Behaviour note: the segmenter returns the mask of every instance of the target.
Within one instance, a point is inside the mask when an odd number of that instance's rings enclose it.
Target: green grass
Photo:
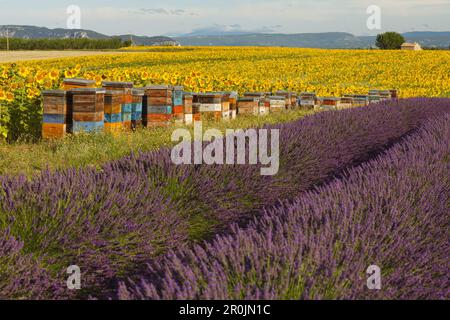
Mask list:
[[[173,130],[180,126],[173,125],[163,128],[144,128],[132,133],[124,132],[116,136],[108,134],[91,134],[71,135],[62,140],[42,141],[35,143],[17,142],[12,144],[0,143],[0,175],[18,175],[22,174],[31,177],[46,169],[55,170],[69,168],[80,168],[88,166],[101,167],[105,162],[123,157],[132,153],[144,152],[158,149],[165,146],[172,146],[171,137]],[[255,128],[270,124],[293,121],[312,113],[311,111],[299,110],[293,110],[281,113],[275,113],[264,116],[241,116],[232,121],[212,122],[203,122],[203,129],[216,128],[223,132],[227,129],[238,129]],[[189,126],[190,132],[193,136],[193,127]]]

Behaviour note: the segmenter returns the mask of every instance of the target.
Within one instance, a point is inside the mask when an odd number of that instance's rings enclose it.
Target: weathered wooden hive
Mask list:
[[[260,98],[254,97],[242,97],[238,99],[237,104],[237,114],[240,115],[258,115],[259,113]]]
[[[268,96],[267,98],[269,102],[269,108],[271,113],[276,112],[281,112],[286,110],[286,97],[284,96]]]
[[[316,107],[319,103],[319,101],[315,92],[303,92],[299,94],[300,107],[307,109],[312,109]]]
[[[122,117],[122,104],[123,96],[120,91],[110,90],[105,90],[104,113],[104,128],[105,132],[113,133],[117,133],[121,132],[123,128]]]
[[[164,126],[170,124],[173,120],[173,113],[172,102],[173,90],[171,86],[165,85],[153,85],[145,87],[145,92],[143,110],[143,119],[144,125],[149,126]]]
[[[185,121],[184,106],[183,102],[184,88],[183,86],[175,86],[173,89],[172,101],[173,109],[173,118],[175,122],[176,123],[183,124]]]
[[[63,138],[67,132],[71,129],[72,121],[72,110],[68,107],[66,91],[62,90],[46,90],[42,91],[43,103],[43,116],[42,137],[45,139],[54,139]]]
[[[131,130],[132,126],[132,122],[131,118],[132,112],[132,99],[133,82],[123,82],[103,81],[102,86],[105,90],[109,90],[116,91],[120,92],[122,96],[122,102],[121,100],[122,108],[122,120],[123,128],[127,130]]]
[[[103,131],[104,127],[104,103],[106,90],[94,88],[80,88],[78,89],[74,89],[69,92],[72,98],[73,117],[72,115],[73,123],[73,133],[88,132],[94,132]]]
[[[133,89],[132,92],[132,105],[131,122],[131,126],[133,130],[135,130],[143,125],[143,116],[142,118],[143,110],[143,104],[144,90],[142,89]]]

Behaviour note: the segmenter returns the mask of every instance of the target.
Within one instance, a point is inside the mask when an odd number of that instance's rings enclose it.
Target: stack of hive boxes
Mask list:
[[[321,100],[321,104],[319,107],[315,107],[315,110],[336,110],[339,102],[340,100],[340,98],[330,97],[323,97]]]
[[[283,96],[270,96],[268,97],[269,101],[269,106],[271,114],[272,113],[277,112],[281,112],[286,110],[286,98]]]
[[[106,81],[102,83],[102,87],[106,90],[116,91],[121,94],[122,98],[121,103],[121,109],[122,125],[125,130],[131,130],[132,126],[132,104],[133,96],[132,98],[133,82],[106,82]]]
[[[117,133],[121,132],[123,128],[122,119],[122,106],[123,96],[121,92],[112,90],[105,90],[104,115],[104,128],[105,132],[112,133]]]
[[[301,108],[310,109],[308,110],[316,108],[319,104],[319,101],[317,97],[316,93],[312,92],[302,92],[299,96],[300,104],[300,106]]]
[[[103,131],[104,127],[104,103],[106,90],[93,88],[80,88],[71,90],[70,93],[72,98],[73,118],[73,133],[88,132],[94,132]]]
[[[193,104],[193,108],[198,110],[201,115],[201,119],[209,120],[218,121],[229,118],[229,96],[219,93],[202,93],[194,95]]]
[[[369,103],[369,97],[366,95],[353,95],[353,101],[352,106],[355,107],[367,106]]]
[[[63,138],[70,128],[72,121],[72,116],[67,107],[67,98],[65,90],[47,90],[42,92],[43,100],[43,116],[42,137],[45,139],[52,139]]]
[[[260,99],[255,97],[242,97],[238,99],[237,104],[237,114],[240,115],[258,115],[259,111]]]
[[[394,99],[398,99],[398,93],[396,89],[391,89],[393,90],[389,90],[391,94],[391,98]]]
[[[183,100],[184,90],[183,86],[175,86],[173,89],[172,99],[173,111],[173,118],[175,123],[183,124],[185,121],[185,113]]]
[[[352,108],[354,99],[352,96],[345,96],[341,98],[337,105],[337,109],[341,110],[342,109]]]
[[[383,91],[379,91],[380,99],[382,101],[391,100],[392,98],[391,91],[389,90],[381,90]]]
[[[194,120],[193,100],[193,95],[189,94],[184,94],[183,97],[184,116],[184,120],[185,124],[189,125],[193,124]]]
[[[381,101],[380,90],[370,90],[369,93],[369,103],[376,103]]]
[[[144,91],[141,89],[133,89],[132,92],[132,104],[131,123],[132,129],[135,130],[143,125],[143,120],[142,116],[143,110],[143,103]]]
[[[288,91],[278,91],[274,94],[277,96],[281,96],[285,98],[286,100],[286,109],[294,109],[298,106],[297,95],[298,94]]]
[[[143,119],[144,125],[149,126],[163,126],[167,125],[171,123],[173,118],[172,111],[172,96],[173,92],[171,86],[163,85],[152,85],[145,88],[145,92],[143,108]]]
[[[244,94],[244,98],[250,98],[257,99],[258,101],[258,110],[257,114],[261,115],[265,115],[269,113],[270,107],[270,102],[268,105],[266,97],[271,94],[263,92],[247,92],[245,93]]]
[[[237,105],[238,93],[236,92],[231,92],[229,97],[230,109],[230,119],[235,119],[237,115]]]

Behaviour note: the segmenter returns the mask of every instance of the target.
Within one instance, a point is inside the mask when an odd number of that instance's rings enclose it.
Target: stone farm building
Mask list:
[[[405,42],[405,43],[401,45],[401,49],[404,50],[410,50],[417,51],[422,50],[422,48],[419,43],[415,42],[416,43],[411,43]]]

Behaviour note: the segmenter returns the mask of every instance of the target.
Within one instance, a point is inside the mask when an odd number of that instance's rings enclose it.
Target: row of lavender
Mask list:
[[[190,249],[171,252],[158,262],[152,262],[138,283],[121,283],[117,297],[124,299],[373,299],[449,299],[448,273],[450,250],[448,243],[448,220],[450,193],[450,113],[443,117],[431,120],[417,133],[398,144],[376,159],[352,169],[341,179],[302,195],[290,203],[285,203],[266,212],[264,216],[256,219],[246,228],[235,228],[230,235],[217,237],[212,243]],[[381,290],[370,291],[367,287],[366,269],[372,265],[380,266],[382,273]]]
[[[369,107],[317,114],[292,123],[272,126],[280,129],[280,170],[277,176],[261,176],[259,166],[243,165],[209,166],[175,166],[170,159],[170,150],[164,149],[157,152],[135,155],[106,164],[100,171],[93,168],[67,170],[55,173],[45,172],[31,181],[23,177],[0,177],[0,241],[3,245],[0,257],[0,270],[9,270],[0,279],[0,297],[14,297],[66,297],[74,294],[65,288],[66,268],[75,263],[83,272],[83,290],[76,294],[83,296],[90,294],[101,296],[108,295],[112,280],[134,274],[145,262],[173,249],[189,246],[192,242],[229,229],[230,224],[250,219],[265,207],[276,205],[279,200],[291,199],[297,195],[331,179],[348,168],[369,159],[421,125],[426,119],[450,112],[450,99],[411,99],[383,103]]]

